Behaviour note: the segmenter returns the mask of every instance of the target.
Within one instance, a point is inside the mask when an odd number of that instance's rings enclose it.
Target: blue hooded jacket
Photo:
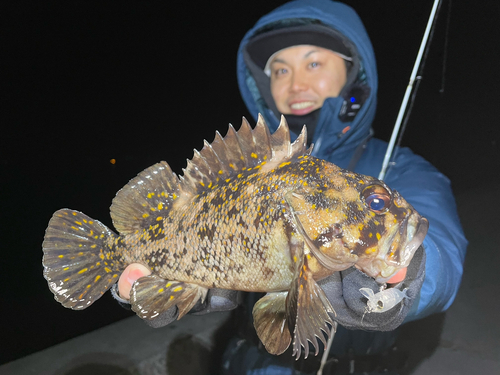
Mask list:
[[[334,163],[343,168],[347,168],[360,144],[368,140],[363,153],[354,167],[355,172],[377,177],[380,171],[387,146],[387,142],[371,137],[371,125],[375,115],[377,89],[378,83],[375,58],[371,42],[359,17],[353,9],[342,3],[325,0],[298,0],[287,3],[261,18],[256,24],[244,37],[238,50],[237,67],[238,84],[244,101],[253,117],[257,119],[258,112],[263,115],[272,133],[276,130],[280,121],[273,112],[266,107],[252,75],[244,60],[244,50],[249,41],[263,27],[283,20],[306,19],[317,20],[341,33],[356,46],[360,61],[364,70],[366,83],[370,88],[370,94],[353,121],[349,123],[340,122],[339,113],[344,99],[340,97],[326,99],[320,112],[313,138],[314,148],[313,155]],[[426,276],[420,293],[405,321],[424,317],[432,313],[446,310],[454,300],[460,284],[467,243],[462,230],[449,180],[427,161],[407,148],[396,149],[396,157],[385,178],[385,182],[392,188],[398,191],[420,214],[428,219],[430,224],[429,230],[423,244],[426,254]]]

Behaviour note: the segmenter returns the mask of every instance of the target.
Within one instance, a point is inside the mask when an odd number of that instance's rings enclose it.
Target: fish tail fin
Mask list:
[[[100,297],[117,281],[120,274],[126,266],[122,257],[125,247],[120,238],[103,224],[80,212],[67,209],[62,209],[55,212],[47,227],[42,247],[44,253],[43,258],[44,274],[50,289],[54,294],[57,301],[67,308],[76,309],[84,309],[89,306]]]

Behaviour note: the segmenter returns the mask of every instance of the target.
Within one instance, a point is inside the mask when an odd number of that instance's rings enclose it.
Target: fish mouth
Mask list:
[[[427,233],[429,227],[429,223],[427,219],[422,217],[417,213],[406,218],[401,223],[397,230],[388,238],[385,255],[382,262],[380,272],[375,278],[377,282],[385,282],[388,280],[401,269],[408,266],[416,251],[421,245]]]
[[[411,239],[405,246],[403,253],[405,255],[403,260],[403,264],[408,265],[417,249],[418,249],[423,242],[426,235],[429,227],[429,223],[427,219],[422,217],[418,217],[416,226],[411,226],[409,229],[407,224],[407,231],[408,235]],[[415,229],[413,233],[408,233],[411,229]]]

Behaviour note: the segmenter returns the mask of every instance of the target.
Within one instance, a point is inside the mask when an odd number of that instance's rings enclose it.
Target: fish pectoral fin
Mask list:
[[[291,336],[287,325],[286,300],[288,292],[275,292],[267,294],[256,303],[253,309],[254,326],[259,338],[269,353],[276,355],[282,354],[288,347],[291,341]]]
[[[305,358],[309,356],[309,346],[308,341],[311,342],[315,349],[315,356],[319,351],[318,337],[322,342],[325,349],[326,347],[325,334],[329,339],[334,332],[334,323],[329,314],[335,314],[334,310],[321,287],[315,281],[311,272],[307,266],[307,257],[301,257],[301,261],[297,262],[296,281],[293,285],[288,295],[287,301],[288,321],[289,329],[293,334],[293,355],[299,358],[303,347]]]
[[[208,289],[194,284],[177,281],[168,281],[156,275],[150,275],[139,279],[132,285],[130,303],[131,301],[132,309],[140,318],[151,320],[177,304],[179,311],[178,319],[184,316],[201,298],[202,303],[206,296]]]

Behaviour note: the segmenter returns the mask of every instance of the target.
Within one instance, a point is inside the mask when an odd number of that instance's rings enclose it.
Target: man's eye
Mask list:
[[[277,69],[275,72],[275,75],[282,75],[287,73],[287,69],[285,68],[279,68],[281,69]]]
[[[310,63],[310,66],[311,68],[315,68],[319,67],[320,64],[317,62],[314,62]]]

